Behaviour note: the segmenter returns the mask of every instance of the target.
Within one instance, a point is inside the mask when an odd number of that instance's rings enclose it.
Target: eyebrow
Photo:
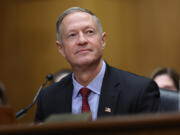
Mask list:
[[[89,29],[90,28],[94,30],[95,30],[97,29],[91,26],[87,26],[82,29],[84,30]],[[77,30],[73,28],[69,30],[68,31],[68,32],[64,34],[69,34],[71,32],[75,32]]]

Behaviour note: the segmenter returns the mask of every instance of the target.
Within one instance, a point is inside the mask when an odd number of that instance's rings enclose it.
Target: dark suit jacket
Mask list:
[[[98,113],[98,117],[105,116],[109,116],[129,114],[146,113],[151,112],[155,112],[158,110],[160,98],[159,100],[159,90],[155,82],[149,79],[135,75],[131,73],[114,68],[107,65],[105,75],[103,81],[100,98],[99,103]],[[37,110],[36,112],[35,121],[42,121],[46,119],[49,115],[59,113],[57,114],[64,113],[72,113],[72,93],[73,89],[72,78],[71,73],[61,81],[46,88],[41,91],[38,100]],[[107,107],[111,108],[111,112],[106,112],[105,109]]]

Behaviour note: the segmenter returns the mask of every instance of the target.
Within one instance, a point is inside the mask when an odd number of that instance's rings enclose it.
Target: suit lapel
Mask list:
[[[116,76],[116,75],[111,67],[107,65],[106,68],[105,76],[104,77],[101,91],[99,103],[98,113],[98,117],[103,116],[111,116],[115,114],[116,112],[116,108],[118,97],[118,96],[120,93],[120,88],[121,90],[119,80]]]
[[[64,95],[62,96],[66,96],[65,97],[63,105],[64,111],[67,113],[71,113],[72,111],[72,93],[73,89],[72,78],[72,74],[69,74],[67,80],[69,81],[64,82],[63,88],[64,92]]]
[[[107,64],[106,69],[105,75],[104,77],[102,86],[101,91],[99,102],[98,113],[98,117],[103,116],[110,116],[115,114],[116,112],[116,108],[117,102],[120,92],[121,88],[122,89],[120,84],[120,80],[119,75],[117,78],[116,72],[115,74],[114,69]],[[72,95],[73,87],[72,78],[72,74],[70,75],[68,75],[67,79],[64,83],[64,86],[63,86],[65,98],[63,107],[65,112],[72,112]]]

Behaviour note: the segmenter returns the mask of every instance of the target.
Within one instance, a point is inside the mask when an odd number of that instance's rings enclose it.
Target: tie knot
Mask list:
[[[83,97],[87,98],[89,95],[91,91],[87,88],[84,87],[80,89],[80,92],[82,96]]]

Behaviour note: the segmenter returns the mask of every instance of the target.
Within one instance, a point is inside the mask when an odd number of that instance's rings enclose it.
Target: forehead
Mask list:
[[[161,84],[173,84],[173,80],[166,74],[161,74],[163,75],[160,75],[154,78],[155,81]]]
[[[81,25],[81,27],[84,23],[84,25],[88,25],[97,26],[95,19],[96,18],[91,15],[85,12],[82,12],[78,11],[80,12],[75,12],[71,13],[64,17],[64,18],[60,27],[63,28],[63,27],[70,28],[74,28],[76,26]]]

